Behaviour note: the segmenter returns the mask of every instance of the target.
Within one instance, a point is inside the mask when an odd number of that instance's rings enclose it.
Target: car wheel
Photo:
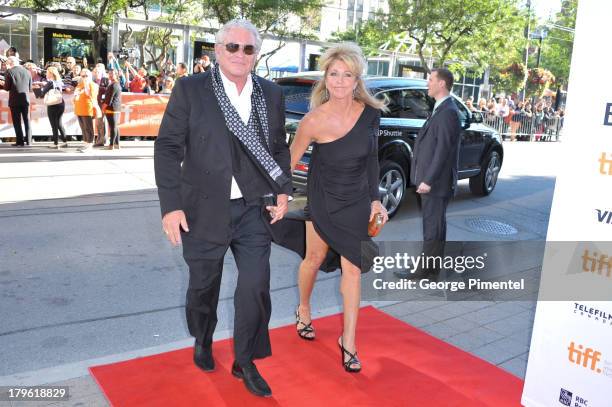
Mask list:
[[[393,217],[397,213],[402,201],[406,185],[406,178],[403,169],[397,163],[390,161],[384,161],[380,167],[380,173],[379,190],[382,204],[387,210],[389,218]]]
[[[496,151],[492,151],[486,160],[479,174],[469,179],[469,185],[472,193],[479,196],[488,196],[494,189],[496,185],[500,169],[501,169],[501,159],[499,153]]]

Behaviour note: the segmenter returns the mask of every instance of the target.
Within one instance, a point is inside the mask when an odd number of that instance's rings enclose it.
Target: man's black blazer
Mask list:
[[[30,104],[29,99],[29,94],[32,90],[32,79],[30,73],[22,66],[18,65],[8,70],[5,75],[5,84],[4,89],[9,91],[9,95],[8,106],[25,106]]]
[[[180,209],[185,211],[190,231],[189,235],[195,238],[222,244],[230,240],[230,218],[229,205],[232,174],[231,137],[235,137],[227,128],[224,116],[218,105],[212,86],[211,70],[201,74],[182,78],[176,82],[164,114],[155,145],[154,159],[156,183],[158,188],[162,216],[169,212]],[[290,155],[285,134],[285,101],[280,86],[259,77],[268,110],[269,135],[272,155],[286,175],[290,178]],[[293,186],[289,182],[281,188],[277,188],[276,192],[291,195]]]
[[[411,168],[411,180],[418,187],[422,181],[431,187],[430,195],[440,197],[452,196],[458,179],[458,163],[461,128],[459,117],[459,112],[451,96],[439,105],[437,110],[425,123],[419,132],[415,144]]]

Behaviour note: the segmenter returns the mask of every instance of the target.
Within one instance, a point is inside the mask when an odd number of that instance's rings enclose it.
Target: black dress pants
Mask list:
[[[120,138],[118,125],[119,125],[120,112],[114,112],[112,113],[106,113],[106,118],[109,124],[110,144],[108,145],[119,145]]]
[[[440,197],[427,194],[420,194],[420,204],[423,223],[423,252],[425,256],[444,256],[444,252],[446,237],[446,231],[447,227],[446,220],[446,210],[451,196],[444,197]],[[431,267],[425,269],[432,272],[440,272],[439,263]]]
[[[268,328],[271,312],[270,287],[270,269],[269,260],[271,248],[271,237],[262,214],[262,206],[246,206],[244,199],[230,200],[231,228],[231,241],[225,245],[195,239],[182,232],[183,256],[189,268],[189,284],[186,297],[186,315],[189,332],[202,346],[210,346],[217,321],[217,308],[225,253],[229,247],[232,251],[238,270],[237,284],[234,297],[235,316],[234,327],[234,345],[235,357],[240,365],[245,366],[249,364],[255,359],[263,358],[272,355]]]
[[[24,129],[25,131],[25,142],[30,146],[32,139],[30,126],[29,119],[29,104],[27,105],[10,106],[11,115],[15,132],[16,138],[16,144],[20,145],[24,145]],[[21,125],[22,119],[24,127],[23,130]]]

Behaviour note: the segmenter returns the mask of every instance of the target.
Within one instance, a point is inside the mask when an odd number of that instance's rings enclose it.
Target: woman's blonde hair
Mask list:
[[[50,73],[52,76],[54,81],[61,81],[62,79],[62,78],[56,66],[51,66],[47,68],[47,73]]]
[[[372,96],[366,88],[362,77],[367,67],[361,48],[357,45],[353,43],[345,42],[333,46],[325,51],[320,60],[320,69],[324,71],[324,75],[322,79],[317,82],[313,89],[310,100],[310,109],[316,108],[329,100],[329,93],[326,88],[325,81],[329,70],[332,64],[337,61],[341,61],[345,63],[356,78],[356,87],[354,91],[354,99],[365,104],[381,110],[386,110],[385,102]]]

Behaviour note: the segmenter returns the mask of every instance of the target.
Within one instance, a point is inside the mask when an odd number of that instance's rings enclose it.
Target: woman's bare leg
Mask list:
[[[356,328],[360,303],[361,293],[361,270],[345,258],[341,257],[341,263],[342,269],[341,286],[340,290],[343,297],[344,317],[342,341],[345,349],[354,354],[356,350]],[[344,354],[344,360],[348,361],[349,357]],[[356,368],[360,366],[353,363],[352,368]]]
[[[326,256],[328,249],[327,245],[316,232],[311,222],[306,222],[306,256],[299,266],[298,279],[298,285],[300,300],[298,308],[300,319],[303,323],[307,324],[311,322],[311,314],[310,301],[313,288],[319,268]],[[307,337],[314,337],[314,332],[303,334]],[[301,324],[297,328],[304,328]]]

